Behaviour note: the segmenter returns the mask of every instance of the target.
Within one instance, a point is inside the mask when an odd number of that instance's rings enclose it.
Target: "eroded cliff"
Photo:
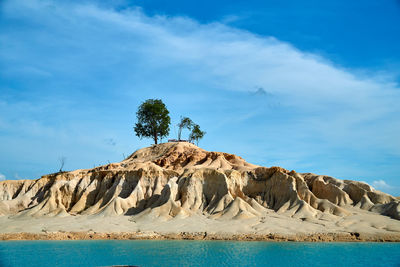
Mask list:
[[[166,143],[138,150],[122,162],[105,165],[97,168],[47,175],[37,180],[0,181],[0,214],[14,217],[25,216],[41,217],[46,216],[94,215],[105,216],[129,215],[142,216],[151,216],[168,219],[174,217],[184,218],[195,214],[215,219],[243,219],[264,216],[266,211],[272,211],[295,218],[304,219],[328,219],[332,216],[348,216],[353,208],[380,214],[400,220],[400,207],[399,200],[392,196],[376,190],[367,184],[355,181],[341,180],[326,176],[291,171],[278,167],[263,167],[251,164],[236,155],[218,152],[209,152],[188,143]]]

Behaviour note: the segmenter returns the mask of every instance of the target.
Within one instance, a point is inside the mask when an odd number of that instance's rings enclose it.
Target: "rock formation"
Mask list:
[[[188,143],[166,143],[138,150],[120,163],[114,163],[90,169],[51,174],[35,180],[0,181],[0,214],[14,217],[25,216],[41,217],[46,216],[94,215],[103,216],[129,215],[142,216],[151,216],[168,219],[174,217],[184,218],[195,214],[215,219],[243,219],[262,216],[267,211],[272,211],[292,217],[306,220],[332,216],[346,216],[350,214],[349,209],[354,208],[381,214],[400,220],[400,201],[392,196],[376,190],[365,183],[347,180],[340,180],[327,176],[289,171],[280,167],[262,167],[248,163],[242,158],[232,154],[217,152],[209,152]]]

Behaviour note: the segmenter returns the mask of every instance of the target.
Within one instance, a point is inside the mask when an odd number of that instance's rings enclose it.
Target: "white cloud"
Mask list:
[[[0,181],[2,181],[6,179],[6,176],[0,173]]]
[[[283,107],[293,109],[304,114],[298,126],[307,125],[307,129],[332,142],[361,147],[365,146],[384,147],[392,153],[400,155],[400,143],[395,133],[400,129],[400,124],[393,119],[400,113],[400,108],[397,104],[400,99],[399,88],[388,78],[358,75],[357,72],[336,66],[328,60],[318,55],[300,51],[291,45],[271,37],[262,37],[218,23],[200,24],[188,18],[159,16],[151,17],[147,16],[138,9],[120,12],[109,9],[103,9],[91,4],[73,5],[59,4],[47,1],[38,1],[28,5],[23,2],[16,6],[18,11],[31,9],[35,13],[25,12],[33,22],[46,24],[49,34],[53,33],[57,36],[43,34],[43,43],[49,38],[53,42],[62,29],[71,36],[60,35],[72,52],[64,58],[57,50],[53,51],[60,59],[60,65],[52,56],[50,62],[45,58],[34,67],[50,74],[56,72],[70,73],[74,75],[106,69],[109,74],[114,65],[120,66],[119,71],[125,72],[122,67],[130,64],[129,69],[133,71],[124,75],[127,80],[135,73],[144,79],[138,83],[152,86],[149,74],[157,73],[157,81],[162,82],[169,79],[185,84],[196,82],[205,88],[216,88],[226,90],[247,91],[256,85],[265,88],[278,97]],[[73,49],[78,46],[81,53]]]
[[[377,189],[382,190],[388,190],[392,189],[392,186],[388,185],[384,180],[376,180],[372,182],[372,186]]]

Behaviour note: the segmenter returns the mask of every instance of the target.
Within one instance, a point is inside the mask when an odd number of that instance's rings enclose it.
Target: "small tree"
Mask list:
[[[192,132],[191,132],[189,137],[190,141],[196,140],[196,145],[198,145],[199,140],[203,138],[206,133],[205,131],[201,131],[200,126],[196,124],[192,127]]]
[[[59,158],[60,166],[59,172],[63,172],[63,170],[62,170],[65,164],[66,158],[67,157],[63,156]]]
[[[190,118],[186,117],[181,117],[181,121],[176,125],[179,127],[178,134],[178,138],[179,142],[181,139],[181,135],[183,128],[188,128],[186,129],[191,130],[192,126],[193,126],[193,122]]]
[[[135,124],[134,129],[136,134],[139,138],[148,137],[153,138],[156,145],[159,138],[166,137],[169,133],[169,129],[170,121],[169,112],[162,100],[158,99],[148,99],[140,105],[136,114],[138,122]]]

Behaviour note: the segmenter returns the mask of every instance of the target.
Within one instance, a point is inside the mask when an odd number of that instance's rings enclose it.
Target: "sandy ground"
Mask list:
[[[328,214],[319,220],[305,219],[296,219],[271,211],[266,212],[262,217],[257,218],[230,220],[220,220],[212,219],[200,214],[184,218],[177,217],[169,219],[146,216],[110,216],[106,217],[97,215],[85,216],[47,217],[36,218],[30,217],[16,217],[0,216],[0,239],[4,240],[15,239],[141,239],[224,239],[251,240],[277,240],[324,241],[400,241],[400,221],[388,217],[354,208],[347,207],[352,211],[352,215],[341,217]]]

